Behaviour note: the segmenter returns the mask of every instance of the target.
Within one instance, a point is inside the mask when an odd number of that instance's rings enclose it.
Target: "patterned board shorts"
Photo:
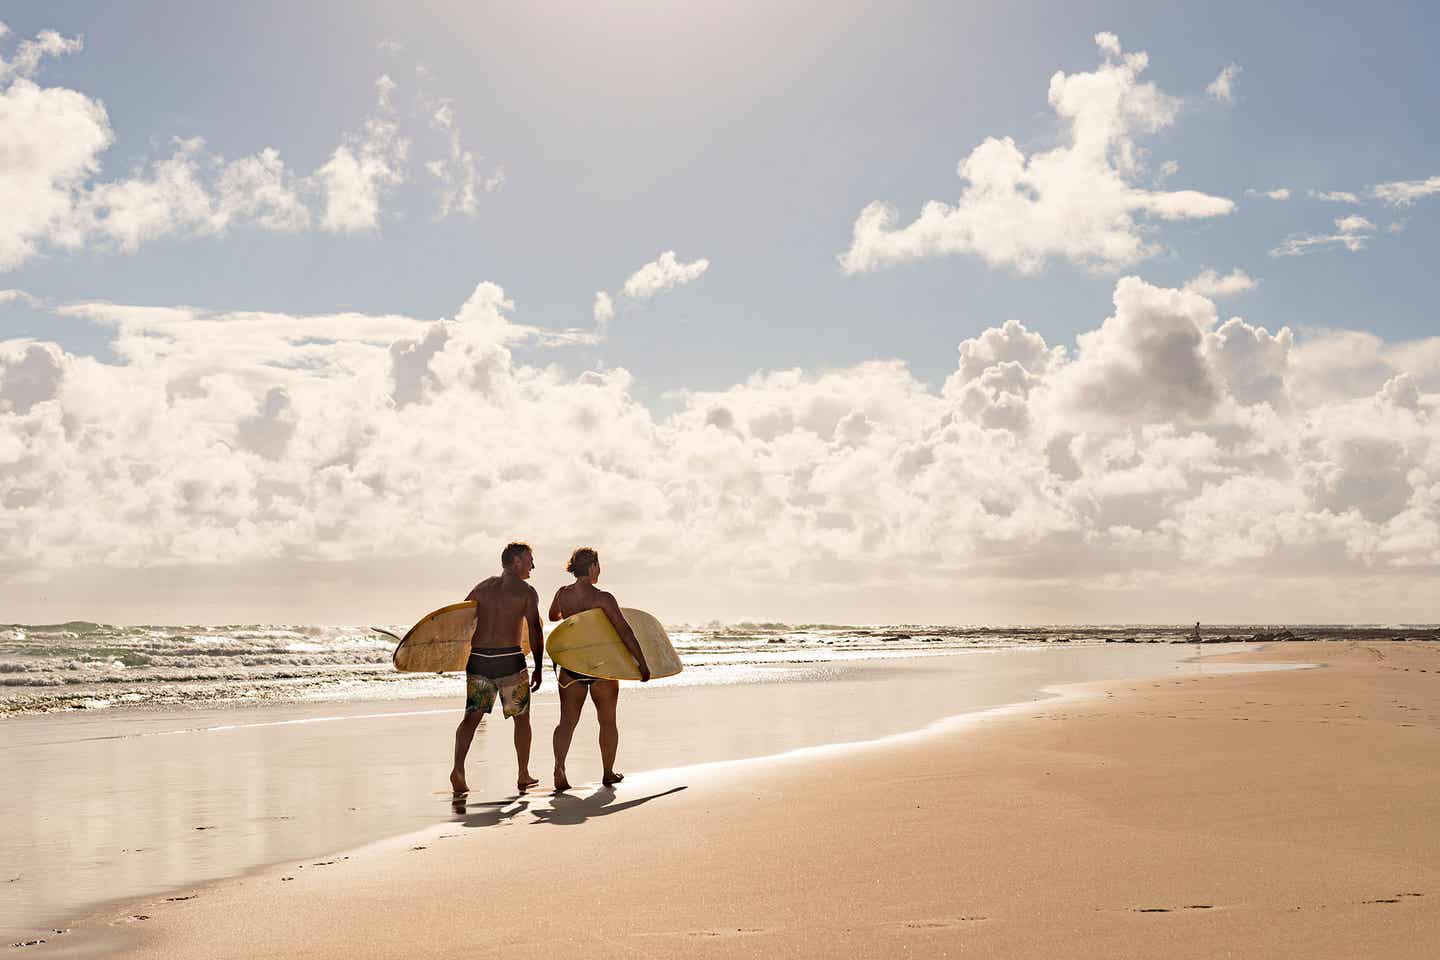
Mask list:
[[[504,717],[511,718],[528,713],[530,706],[530,678],[528,668],[524,668],[517,673],[496,679],[474,674],[467,674],[465,714],[479,711],[482,715],[491,713],[498,693]]]

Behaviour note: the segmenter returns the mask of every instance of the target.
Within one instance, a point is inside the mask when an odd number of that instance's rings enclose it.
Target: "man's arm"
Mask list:
[[[535,667],[531,685],[532,691],[540,689],[543,679],[543,658],[544,642],[543,629],[538,606],[538,593],[527,585],[529,592],[525,618],[529,632],[531,649],[534,657]]]
[[[642,682],[647,682],[650,678],[650,670],[633,630],[624,616],[612,594],[602,591],[599,598],[600,606],[616,630],[625,646],[638,665]]]
[[[551,622],[556,622],[563,619],[560,609],[560,590],[557,590],[549,610],[548,617]]]

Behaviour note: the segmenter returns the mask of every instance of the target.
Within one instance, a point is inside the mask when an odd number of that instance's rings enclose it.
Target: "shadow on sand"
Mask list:
[[[685,790],[687,786],[681,785],[654,794],[616,803],[617,794],[614,787],[602,787],[584,798],[565,793],[556,794],[550,797],[548,806],[531,806],[530,798],[519,795],[500,800],[486,801],[469,801],[465,798],[456,798],[452,804],[455,822],[466,828],[492,827],[504,822],[516,822],[515,818],[528,810],[534,822],[561,825],[577,825],[596,817],[604,816],[634,808],[649,801]]]

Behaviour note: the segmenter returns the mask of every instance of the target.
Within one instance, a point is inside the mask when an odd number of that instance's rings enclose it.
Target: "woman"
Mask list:
[[[565,773],[565,760],[588,693],[595,707],[600,727],[599,742],[604,769],[602,783],[607,786],[620,782],[624,776],[613,769],[619,739],[615,715],[619,692],[619,681],[585,676],[561,668],[559,675],[560,719],[553,736],[556,791],[571,789]],[[595,587],[601,572],[598,554],[593,548],[581,547],[573,552],[566,569],[575,576],[575,582],[557,589],[549,611],[550,621],[558,621],[591,609],[602,609],[638,665],[642,682],[650,680],[650,671],[634,633],[612,595]]]

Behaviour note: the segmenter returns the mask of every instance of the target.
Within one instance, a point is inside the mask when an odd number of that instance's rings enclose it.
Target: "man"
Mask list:
[[[476,623],[466,675],[467,687],[465,714],[456,731],[453,769],[450,778],[455,794],[468,793],[463,767],[473,736],[483,717],[490,712],[498,696],[505,717],[514,722],[514,743],[517,759],[517,788],[522,792],[539,781],[529,775],[528,764],[532,736],[529,710],[531,692],[540,688],[544,674],[541,666],[544,643],[536,590],[526,583],[535,565],[532,551],[528,544],[513,541],[501,551],[502,573],[478,583],[465,599],[476,602]],[[522,650],[522,638],[528,636],[535,663],[533,682],[527,669]]]

